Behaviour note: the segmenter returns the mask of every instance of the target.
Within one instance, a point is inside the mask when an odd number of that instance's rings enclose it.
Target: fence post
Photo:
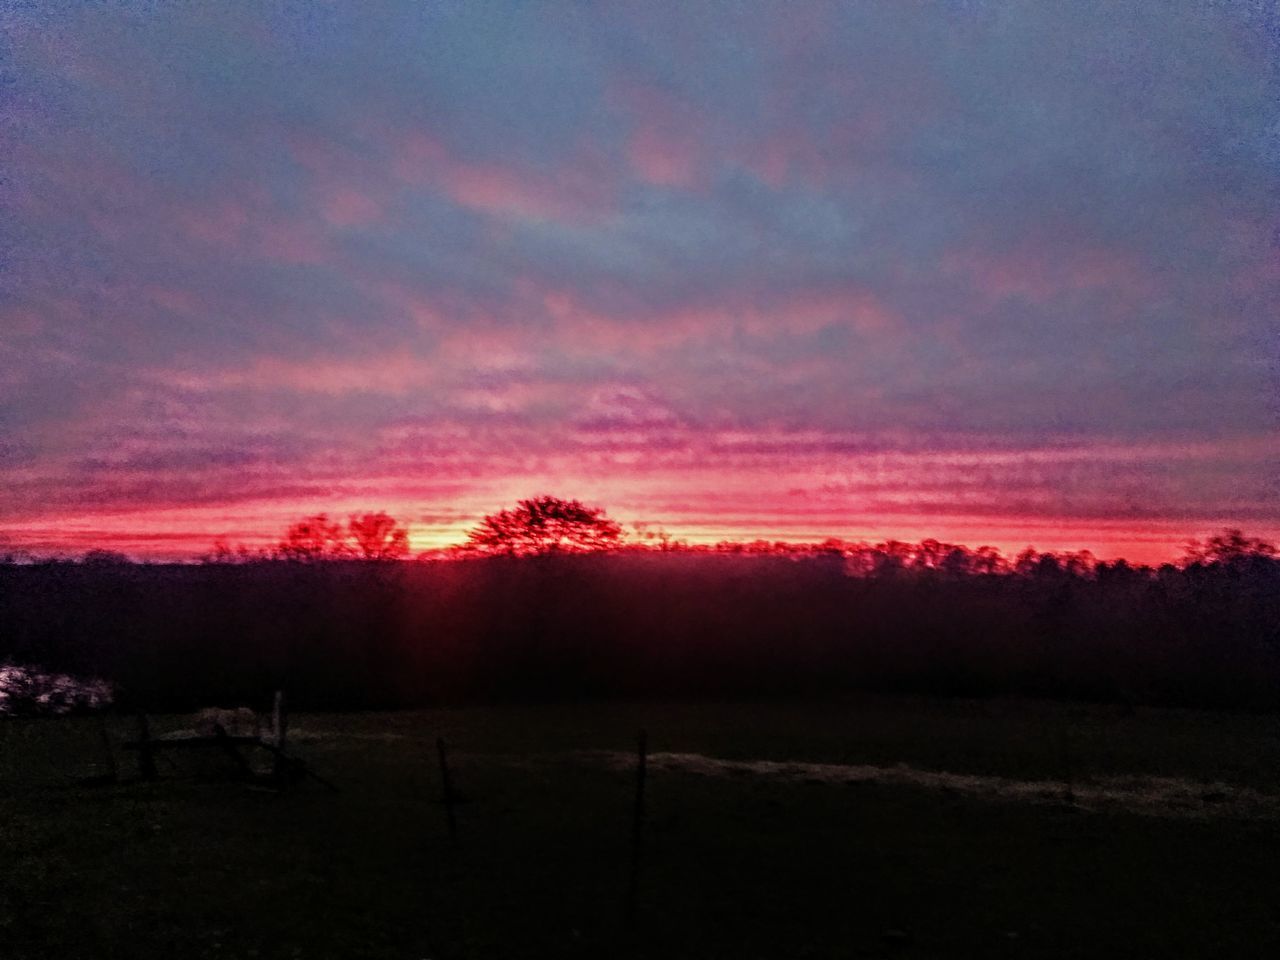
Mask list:
[[[242,779],[251,781],[253,777],[253,770],[233,742],[222,724],[214,724],[214,735],[224,753],[229,757],[236,766],[237,772]]]
[[[626,906],[626,918],[629,923],[634,921],[636,904],[643,835],[645,788],[647,768],[647,738],[645,730],[641,730],[638,735],[636,776],[632,823],[631,854]]]
[[[97,716],[99,733],[108,769],[107,779],[113,783],[119,781],[119,768],[112,747],[103,713],[99,712]]]
[[[140,777],[145,780],[150,780],[156,778],[157,774],[152,745],[148,718],[144,712],[139,711],[137,715],[138,745],[138,772]]]
[[[451,844],[456,846],[457,836],[455,809],[455,797],[447,759],[446,743],[442,737],[438,737],[436,743],[442,786],[442,797],[446,811],[449,835]]]
[[[274,694],[272,721],[272,730],[277,750],[274,755],[273,770],[273,776],[280,777],[287,773],[287,760],[284,752],[287,745],[288,720],[285,693],[281,690],[276,690]]]
[[[1070,727],[1065,725],[1061,732],[1061,758],[1065,788],[1064,799],[1069,804],[1074,805],[1076,801],[1074,787],[1075,773],[1074,768],[1073,745]]]

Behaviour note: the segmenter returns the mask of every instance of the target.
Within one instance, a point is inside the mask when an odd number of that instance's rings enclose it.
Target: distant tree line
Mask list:
[[[515,508],[486,515],[469,534],[466,542],[431,555],[438,557],[520,556],[605,551],[620,548],[624,542],[622,526],[606,516],[602,508],[588,507],[577,500],[541,496],[519,501]],[[330,520],[327,514],[317,514],[293,523],[274,546],[255,552],[241,545],[233,548],[223,539],[216,542],[212,551],[200,559],[208,563],[227,563],[275,560],[306,562],[358,560],[403,560],[409,556],[408,529],[385,512],[353,515],[345,525]]]
[[[391,561],[407,559],[410,552],[408,530],[384,511],[351,515],[345,524],[332,520],[324,513],[309,516],[291,524],[275,545],[263,550],[253,551],[241,544],[233,548],[224,538],[216,541],[212,550],[200,559],[206,563],[219,564],[277,560],[309,563],[340,560]]]
[[[1190,547],[1181,561],[1152,569],[1075,553],[1024,552],[1009,560],[990,547],[973,550],[939,541],[795,545],[762,543],[693,547],[657,537],[628,537],[600,511],[533,500],[478,524],[467,545],[448,556],[415,563],[387,562],[407,554],[401,526],[385,514],[360,514],[343,524],[315,516],[292,525],[266,559],[201,564],[27,563],[0,566],[0,660],[116,682],[123,702],[161,708],[262,701],[273,688],[285,687],[299,708],[368,708],[471,701],[623,697],[840,696],[855,691],[975,696],[1046,696],[1107,701],[1275,709],[1280,693],[1280,561],[1272,544],[1231,530]]]
[[[914,543],[890,540],[875,544],[831,538],[816,542],[754,540],[693,544],[639,522],[630,535],[601,508],[585,506],[581,501],[543,495],[518,501],[517,506],[487,515],[469,532],[466,542],[420,554],[422,560],[530,557],[592,553],[654,552],[689,555],[733,555],[840,559],[844,573],[854,577],[933,576],[951,577],[1016,575],[1021,577],[1106,579],[1167,576],[1175,570],[1218,568],[1241,572],[1277,563],[1277,546],[1263,539],[1248,536],[1238,529],[1228,529],[1204,542],[1190,541],[1179,560],[1153,567],[1130,564],[1125,558],[1101,562],[1088,551],[1041,552],[1030,546],[1010,559],[994,546],[971,547],[929,539]],[[256,549],[219,539],[199,560],[206,564],[238,564],[280,561],[303,563],[358,561],[403,561],[411,558],[408,527],[384,511],[352,514],[344,524],[320,512],[292,523],[273,546]],[[93,567],[129,564],[131,558],[115,550],[91,549],[78,562]],[[0,554],[0,564],[59,562],[17,553]]]

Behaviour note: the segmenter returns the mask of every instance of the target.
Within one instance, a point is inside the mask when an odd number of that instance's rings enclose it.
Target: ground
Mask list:
[[[161,780],[131,783],[132,756],[117,749],[132,730],[126,718],[107,722],[127,782],[89,787],[77,779],[106,770],[98,719],[76,718],[0,721],[0,953],[9,958],[182,958],[726,957],[1256,957],[1280,949],[1280,916],[1272,901],[1280,883],[1280,717],[1000,701],[872,700],[823,704],[653,704],[542,706],[293,717],[293,750],[340,788],[333,794],[314,782],[275,792],[234,782],[218,758],[161,760]],[[628,911],[636,733],[647,730],[650,759],[636,900]],[[447,741],[458,793],[456,846],[450,842],[435,750],[438,735]],[[190,717],[156,717],[156,732],[184,727]]]

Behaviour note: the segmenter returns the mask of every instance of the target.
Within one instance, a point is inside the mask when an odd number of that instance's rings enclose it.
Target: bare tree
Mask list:
[[[1206,544],[1193,540],[1186,546],[1183,564],[1218,565],[1226,567],[1238,567],[1246,565],[1255,558],[1271,559],[1277,556],[1277,550],[1275,545],[1266,540],[1247,536],[1240,529],[1230,528],[1210,538]]]
[[[521,556],[602,551],[620,545],[622,530],[620,525],[606,516],[602,509],[585,507],[579,500],[566,500],[549,496],[541,496],[517,502],[516,508],[487,515],[469,535],[468,548],[479,553]]]
[[[356,555],[367,560],[400,560],[409,554],[408,531],[384,511],[350,516],[347,529],[355,545]]]
[[[346,536],[341,524],[330,521],[327,515],[322,513],[301,520],[291,525],[276,548],[277,555],[283,559],[305,562],[315,562],[328,559],[341,559],[350,555],[350,549],[346,542]]]

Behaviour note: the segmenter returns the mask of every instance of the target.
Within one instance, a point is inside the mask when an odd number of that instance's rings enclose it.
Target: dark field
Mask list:
[[[89,787],[75,780],[105,770],[98,721],[92,717],[0,721],[0,953],[9,958],[644,956],[648,957],[1255,957],[1280,948],[1280,764],[1280,719],[1273,716],[1026,702],[861,698],[828,704],[546,706],[294,716],[293,749],[341,788],[336,795],[311,782],[274,793],[233,782],[221,759],[160,760],[161,780]],[[625,923],[636,730],[647,729],[651,754],[635,922]],[[449,843],[434,746],[437,735],[450,742],[459,804],[457,848]],[[787,762],[776,767],[720,766],[670,754]],[[156,732],[190,726],[189,717],[156,718]],[[114,743],[132,734],[131,724],[110,720]],[[132,776],[132,755],[117,750],[125,775]],[[974,776],[925,778],[920,771]]]
[[[859,693],[960,697],[1003,697],[1270,711],[1280,698],[1280,562],[1260,553],[1154,571],[1119,566],[1073,571],[1053,558],[1004,574],[901,565],[906,561],[871,551],[876,565],[858,573],[851,557],[659,553],[572,555],[406,564],[268,562],[198,566],[0,565],[0,661],[111,682],[121,706],[153,712],[188,710],[217,703],[257,702],[275,688],[286,688],[297,710],[385,710],[479,703],[755,699],[823,700]]]

